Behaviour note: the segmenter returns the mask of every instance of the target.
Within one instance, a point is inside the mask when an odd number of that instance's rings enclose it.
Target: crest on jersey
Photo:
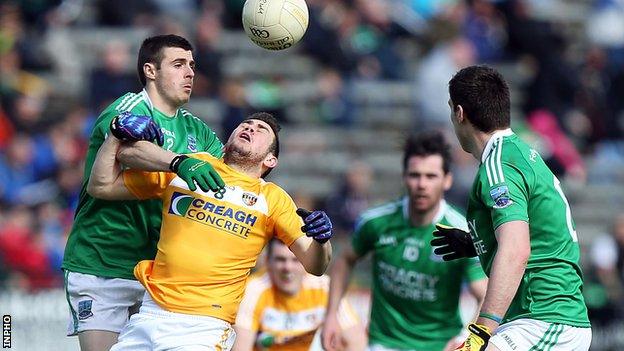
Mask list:
[[[494,202],[493,208],[497,209],[501,209],[510,206],[513,202],[510,197],[508,188],[506,185],[502,185],[495,188],[490,189],[490,195]]]
[[[246,192],[245,191],[242,195],[242,201],[248,206],[252,206],[257,202],[258,196],[252,193]]]
[[[92,309],[92,301],[94,300],[82,300],[84,301],[79,301],[78,306],[78,319],[83,320],[93,316]]]
[[[197,152],[197,142],[196,138],[192,135],[188,135],[187,139],[188,149],[192,152]]]

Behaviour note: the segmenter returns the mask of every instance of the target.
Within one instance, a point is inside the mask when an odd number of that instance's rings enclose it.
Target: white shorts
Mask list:
[[[229,351],[233,346],[236,334],[230,323],[223,320],[211,317],[185,314],[166,311],[157,305],[146,292],[141,308],[138,313],[131,316],[130,320],[126,325],[119,336],[118,343],[113,346],[110,351],[193,351],[198,350],[209,351]]]
[[[549,323],[532,319],[518,319],[502,325],[498,328],[492,337],[489,342],[502,351],[585,351],[589,350],[592,336],[591,328],[586,328],[574,327],[562,324]]]
[[[101,330],[119,333],[128,320],[130,313],[138,311],[145,289],[138,281],[118,278],[106,278],[88,274],[65,271],[65,290],[70,314],[67,332],[67,336],[72,336],[86,330]]]

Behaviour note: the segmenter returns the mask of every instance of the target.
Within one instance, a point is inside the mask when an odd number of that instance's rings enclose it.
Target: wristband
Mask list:
[[[479,315],[479,317],[485,318],[496,322],[499,324],[501,323],[503,318],[490,313],[482,312]]]
[[[176,155],[172,160],[169,166],[169,168],[172,172],[177,173],[180,163],[186,159],[190,157],[189,156],[183,155]]]

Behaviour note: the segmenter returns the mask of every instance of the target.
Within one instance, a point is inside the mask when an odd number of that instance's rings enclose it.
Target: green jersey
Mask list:
[[[569,205],[557,179],[546,165],[538,153],[515,135],[510,129],[495,133],[487,143],[482,155],[481,162],[470,196],[467,214],[469,228],[484,271],[489,275],[497,247],[495,231],[501,224],[512,221],[526,221],[529,225],[531,253],[518,290],[505,316],[504,322],[522,318],[527,318],[579,327],[590,326],[582,293],[582,273],[579,264],[580,252],[576,233]]]
[[[372,300],[369,334],[369,342],[394,349],[431,351],[442,350],[447,342],[458,334],[462,327],[458,306],[462,282],[483,279],[485,276],[476,258],[444,262],[440,256],[434,254],[430,244],[435,222],[467,229],[466,220],[458,211],[442,201],[432,224],[415,228],[410,222],[408,215],[408,197],[401,200],[368,210],[359,218],[352,240],[353,249],[360,256],[373,251],[373,273]]]
[[[213,131],[209,129],[205,123],[184,109],[178,109],[173,117],[166,116],[154,107],[144,89],[141,93],[127,93],[107,107],[98,118],[91,136],[85,163],[84,178],[72,229],[67,242],[62,267],[67,270],[104,277],[115,278],[134,279],[133,269],[137,262],[141,260],[154,258],[160,230],[162,204],[160,200],[131,201],[109,201],[93,198],[85,191],[93,164],[98,150],[106,138],[112,118],[125,111],[130,111],[136,114],[151,116],[164,133],[165,141],[163,148],[179,153],[187,153],[205,151],[219,158],[222,153],[222,144]]]

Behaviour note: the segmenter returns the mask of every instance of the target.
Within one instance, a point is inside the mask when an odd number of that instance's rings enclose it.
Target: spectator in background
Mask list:
[[[62,278],[54,270],[43,239],[40,233],[36,231],[36,222],[31,210],[24,206],[14,206],[8,210],[0,228],[0,255],[9,269],[9,276],[10,284],[30,292],[58,286]]]
[[[140,85],[137,81],[135,73],[128,69],[132,67],[130,60],[130,51],[129,46],[126,42],[115,39],[106,43],[101,54],[101,66],[94,68],[90,75],[89,84],[89,95],[90,107],[92,110],[99,111],[121,95],[128,91],[136,91],[140,89]]]
[[[204,96],[215,97],[218,93],[223,77],[221,62],[223,54],[218,50],[217,45],[220,38],[221,30],[221,23],[217,15],[211,12],[205,11],[196,22],[196,44],[197,48],[196,59],[196,80],[193,93],[197,96]]]
[[[326,68],[322,70],[317,79],[317,85],[319,93],[317,105],[317,112],[322,121],[335,125],[348,126],[352,124],[354,117],[354,107],[350,95],[349,86],[341,76],[338,71],[332,68]]]
[[[448,86],[442,77],[450,77],[460,69],[474,63],[476,59],[476,52],[472,43],[464,37],[456,37],[447,42],[440,43],[429,52],[423,59],[420,64],[416,78],[416,101],[420,114],[419,123],[417,124],[419,128],[439,128],[446,131],[452,127],[448,118],[448,108],[439,102],[448,100]]]
[[[620,213],[614,219],[610,233],[604,234],[595,239],[591,247],[590,255],[592,270],[596,275],[598,281],[605,291],[607,299],[606,303],[599,309],[590,310],[590,318],[594,319],[602,323],[607,324],[619,320],[624,320],[624,213]]]
[[[338,188],[329,196],[324,207],[328,212],[338,233],[348,233],[353,227],[360,214],[371,205],[371,193],[370,189],[372,185],[373,175],[373,170],[369,165],[363,162],[357,161],[351,164]]]

